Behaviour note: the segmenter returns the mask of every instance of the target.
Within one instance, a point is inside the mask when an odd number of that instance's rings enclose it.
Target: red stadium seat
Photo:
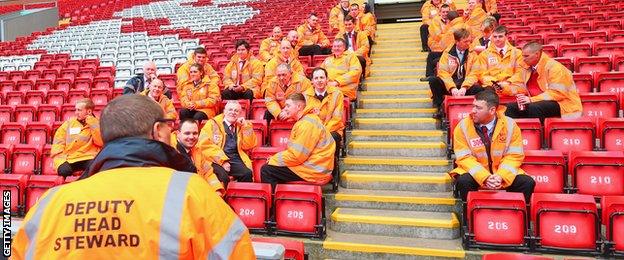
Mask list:
[[[601,141],[601,148],[602,148],[608,151],[620,151],[624,150],[624,118],[599,118],[598,131],[601,135],[600,139]]]
[[[87,78],[79,77],[74,80],[73,89],[76,90],[83,90],[87,91],[91,89],[92,81],[92,79],[91,78]]]
[[[562,44],[560,45],[558,50],[559,56],[564,57],[586,57],[591,56],[592,52],[591,53],[592,49],[591,44],[587,43],[571,43],[569,44]]]
[[[75,104],[76,102],[77,101],[84,98],[89,97],[89,92],[84,90],[73,90],[69,91],[66,98],[66,102],[69,104]]]
[[[446,96],[443,104],[447,121],[443,123],[448,127],[449,132],[447,140],[449,141],[449,144],[451,144],[452,140],[453,131],[455,127],[461,120],[469,115],[472,109],[473,105],[474,97],[472,96],[455,97],[451,96]],[[449,149],[451,149],[453,145],[449,145]]]
[[[577,35],[577,42],[580,43],[587,43],[606,42],[607,40],[607,32],[605,31],[591,31],[587,32],[579,32]]]
[[[609,118],[618,116],[618,96],[613,93],[581,93],[580,95],[581,101],[583,105],[583,116],[590,118]]]
[[[51,90],[47,92],[46,100],[47,98],[47,104],[58,106],[64,105],[67,93],[67,92],[59,90]]]
[[[0,174],[3,173],[8,173],[10,172],[10,168],[11,156],[13,145],[9,144],[0,143]]]
[[[5,93],[5,102],[7,105],[14,106],[18,105],[23,103],[24,95],[24,93],[19,91],[12,91]]]
[[[546,44],[542,46],[542,51],[548,55],[549,57],[553,58],[557,57],[557,46],[548,44]]]
[[[255,99],[252,101],[251,108],[251,116],[250,118],[254,120],[260,120],[264,119],[265,111],[267,110],[264,99]]]
[[[518,35],[516,36],[514,41],[514,45],[518,47],[524,46],[526,43],[533,42],[543,43],[544,41],[542,38],[542,36],[538,34],[532,34],[528,35]]]
[[[10,206],[11,215],[16,216],[23,215],[24,203],[24,192],[26,184],[28,180],[28,176],[20,174],[0,174],[0,188],[6,191],[8,189],[11,193],[11,201]]]
[[[15,82],[11,81],[4,81],[0,82],[0,91],[2,94],[6,94],[7,92],[14,91],[15,87]]]
[[[162,74],[158,75],[158,78],[162,80],[166,87],[167,86],[168,88],[172,87],[175,87],[177,82],[177,75],[175,74]]]
[[[253,176],[254,182],[261,182],[260,171],[261,167],[265,164],[268,159],[269,158],[276,153],[284,149],[280,147],[263,147],[259,146],[254,149],[251,154],[252,165],[253,171]]]
[[[25,144],[16,144],[13,148],[12,157],[12,161],[11,165],[13,174],[26,174],[28,175],[37,173],[38,169],[38,164],[40,160],[41,152],[41,146]]]
[[[262,231],[266,231],[266,223],[269,219],[272,200],[271,197],[271,185],[267,183],[229,182],[224,198],[224,199],[236,213],[249,230]]]
[[[50,155],[51,147],[50,143],[48,144],[43,147],[40,166],[41,168],[41,174],[44,175],[57,175],[56,169],[55,169],[54,165],[53,160]]]
[[[45,92],[36,90],[32,90],[34,91],[27,91],[25,95],[25,100],[24,100],[26,104],[34,106],[38,106],[43,103],[45,102],[46,94]]]
[[[537,150],[541,149],[543,142],[543,132],[541,124],[539,119],[533,118],[531,119],[516,119],[514,120],[521,130],[523,139],[523,148],[526,150]]]
[[[95,68],[89,67],[81,67],[78,71],[78,72],[76,76],[78,78],[84,78],[92,80],[95,74]]]
[[[570,57],[558,57],[553,59],[560,63],[564,66],[571,71],[574,71],[574,58]]]
[[[312,62],[310,67],[319,67],[329,55],[314,55],[312,59]]]
[[[566,44],[570,44],[575,42],[575,37],[573,33],[568,32],[566,33],[550,33],[545,35],[544,38],[544,44],[548,44],[557,46],[559,45]]]
[[[586,73],[573,73],[573,79],[575,83],[578,92],[581,93],[588,93],[593,92],[594,84],[594,77],[592,74]]]
[[[42,78],[35,81],[35,86],[34,88],[35,90],[46,91],[53,89],[53,80],[45,79]]]
[[[10,72],[9,73],[9,80],[15,81],[15,82],[20,80],[24,78],[25,73],[22,71],[12,71]]]
[[[577,250],[596,251],[596,242],[600,237],[600,228],[595,201],[592,195],[571,194],[533,193],[531,204],[531,220],[535,223],[534,234],[537,240],[536,246],[540,249],[546,250],[551,249]]]
[[[35,116],[37,108],[35,106],[29,105],[16,105],[14,111],[14,118],[16,122],[21,123],[26,123],[30,122],[35,121]]]
[[[40,75],[41,75],[41,71],[37,70],[30,70],[25,73],[25,79],[30,80],[34,82],[35,80],[39,79]]]
[[[605,31],[619,30],[621,29],[621,25],[619,21],[613,20],[609,20],[611,21],[595,21],[593,24],[592,29],[595,31],[602,31],[600,30],[607,32]]]
[[[63,176],[39,175],[31,175],[27,184],[26,189],[26,212],[38,201],[41,196],[46,191],[50,188],[63,184],[64,180]]]
[[[65,69],[61,69],[59,75],[60,78],[69,79],[70,81],[74,81],[75,77],[76,79],[77,69],[69,68],[63,68]]]
[[[614,71],[623,71],[624,73],[624,56],[617,56],[613,58],[613,63],[612,67]]]
[[[0,124],[7,122],[11,122],[13,118],[13,113],[14,109],[13,106],[7,105],[0,105]]]
[[[60,114],[57,106],[55,105],[49,105],[43,104],[38,107],[37,114],[38,121],[42,123],[52,124],[53,123],[59,119],[59,114]]]
[[[531,255],[515,253],[487,253],[489,254],[484,254],[482,260],[536,260],[554,260],[554,258],[542,256],[535,255]]]
[[[546,140],[548,144],[548,147],[554,150],[561,150],[564,154],[568,154],[571,151],[576,150],[591,151],[593,148],[595,136],[595,125],[593,120],[588,118],[569,119],[557,118],[546,118],[545,123],[545,128]]]
[[[525,157],[521,168],[530,176],[535,180],[536,184],[534,192],[543,193],[541,192],[552,193],[562,193],[566,185],[566,161],[561,151],[553,150],[529,150],[525,152]]]
[[[89,94],[91,99],[95,105],[105,105],[109,103],[111,92],[110,94],[110,89],[92,89]]]
[[[0,130],[0,134],[2,143],[7,144],[17,144],[22,143],[24,134],[24,127],[21,123],[11,122],[7,122],[3,123]]]
[[[526,205],[523,193],[501,192],[469,192],[467,200],[467,213],[468,232],[465,238],[468,243],[468,247],[478,247],[479,244],[489,245],[521,247],[527,245],[525,240],[528,228]]]
[[[624,30],[614,30],[609,33],[609,40],[612,42],[622,42],[622,41],[624,38]]]
[[[73,117],[75,113],[75,104],[63,104],[61,107],[60,116],[60,118],[62,121],[66,121]]]
[[[545,24],[547,25],[542,24],[540,25],[538,25],[534,26],[533,32],[537,34],[550,33],[557,33],[561,32],[561,28],[560,25],[556,24]]]
[[[267,135],[268,131],[266,121],[264,120],[251,120],[251,121],[253,125],[254,133],[256,134],[258,142],[259,147],[260,146],[264,145]]]
[[[602,222],[605,226],[606,235],[605,237],[607,241],[611,243],[607,249],[607,253],[616,253],[620,256],[624,256],[624,232],[620,232],[624,229],[624,196],[604,196],[601,200],[602,218]]]
[[[40,72],[48,68],[48,64],[47,62],[39,61],[40,62],[36,62],[33,66],[33,70],[36,70]]]
[[[112,89],[114,85],[111,77],[96,77],[93,79],[92,88],[93,89]]]
[[[605,72],[603,73],[598,73],[596,77],[596,84],[598,92],[616,92],[614,93],[624,92],[624,72]]]
[[[25,79],[23,80],[19,80],[16,82],[15,89],[16,91],[25,92],[33,89],[34,85],[34,84],[32,80]]]
[[[51,69],[47,69],[43,71],[41,75],[42,79],[50,80],[53,81],[57,79],[57,78],[58,73],[57,70]]]
[[[50,124],[46,123],[35,122],[31,122],[26,126],[25,133],[25,141],[27,144],[38,145],[44,145],[50,141]]]
[[[95,77],[103,77],[110,78],[115,76],[115,68],[113,67],[98,67],[96,71],[96,73]]]
[[[263,237],[252,237],[252,242],[261,242],[268,243],[279,244],[283,245],[285,249],[284,258],[285,259],[302,260],[307,259],[307,254],[305,253],[305,249],[303,241],[294,240],[290,239],[279,238]],[[308,55],[303,57],[309,57]]]
[[[588,194],[596,196],[609,195],[624,195],[624,166],[624,153],[621,151],[574,151],[570,153],[569,167],[572,181],[572,187],[575,192],[582,194]]]
[[[291,130],[294,124],[293,122],[288,122],[273,120],[269,126],[269,137],[270,141],[269,142],[270,146],[275,147],[279,147],[283,148],[287,147],[288,142]]]
[[[59,71],[64,68],[65,68],[65,62],[63,61],[53,60],[55,61],[50,61],[48,67],[51,70]]]
[[[612,66],[612,62],[610,57],[604,56],[595,56],[591,57],[580,57],[576,59],[576,67],[575,71],[581,73],[605,72],[611,71]]]
[[[593,54],[597,56],[606,56],[610,55],[615,56],[620,56],[624,55],[624,42],[620,41],[621,42],[599,42],[594,44],[594,47]]]
[[[278,234],[288,234],[308,236],[322,238],[325,233],[324,204],[324,200],[322,196],[321,186],[315,185],[279,184],[275,187],[274,204],[275,228]]]

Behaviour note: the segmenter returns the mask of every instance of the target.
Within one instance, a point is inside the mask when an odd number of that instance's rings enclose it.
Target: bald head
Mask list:
[[[144,75],[148,78],[152,78],[152,79],[156,77],[156,70],[157,72],[156,64],[152,61],[147,61],[143,66],[143,71]]]
[[[100,125],[102,138],[105,143],[121,138],[128,137],[141,137],[148,138],[152,132],[153,127],[157,120],[163,118],[164,114],[162,108],[155,102],[146,96],[140,95],[123,95],[114,99],[106,105],[101,114]],[[142,109],[135,109],[138,107]]]

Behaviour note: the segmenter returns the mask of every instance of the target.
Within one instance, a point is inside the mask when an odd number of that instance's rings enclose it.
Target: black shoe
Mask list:
[[[422,82],[430,81],[431,77],[424,77],[419,80]]]

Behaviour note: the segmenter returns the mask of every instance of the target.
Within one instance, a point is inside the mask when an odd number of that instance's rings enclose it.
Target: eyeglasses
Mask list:
[[[175,121],[177,120],[173,119],[164,118],[160,118],[156,120],[155,123],[164,123],[168,125],[171,129],[175,129]]]

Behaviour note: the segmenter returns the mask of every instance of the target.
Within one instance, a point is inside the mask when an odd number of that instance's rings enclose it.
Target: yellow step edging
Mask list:
[[[368,109],[358,108],[356,111],[357,114],[378,113],[395,113],[399,114],[404,113],[433,113],[437,112],[437,108],[412,108],[406,109],[388,108]]]
[[[446,148],[446,144],[442,142],[385,142],[363,141],[353,141],[349,143],[349,148],[354,149],[399,149],[441,149]]]
[[[455,228],[459,227],[459,222],[454,213],[448,213],[452,216],[449,220],[423,219],[396,217],[380,216],[367,216],[348,214],[341,213],[339,207],[332,213],[331,217],[333,221],[346,222],[354,222],[371,224],[390,225],[394,225],[418,227],[445,228]]]
[[[428,87],[429,86],[428,82],[416,81],[398,81],[396,82],[365,82],[364,85],[369,86],[391,86],[410,85],[422,85],[423,87],[426,86]]]
[[[370,164],[389,165],[394,165],[417,166],[448,166],[450,161],[443,159],[426,159],[404,158],[375,158],[351,157],[345,157],[343,160],[345,164],[362,164],[366,165]]]
[[[431,118],[356,118],[355,121],[358,124],[386,124],[409,123],[421,123],[419,124],[428,123],[437,123],[437,119]]]
[[[431,98],[403,98],[397,99],[387,98],[375,99],[373,98],[369,99],[365,99],[363,98],[359,100],[359,102],[364,103],[370,104],[373,103],[424,103],[431,102]]]
[[[400,69],[388,68],[384,69],[380,68],[373,68],[372,70],[371,68],[371,73],[378,73],[401,72],[411,72],[415,73],[424,72],[427,70],[424,68],[406,68]]]
[[[438,176],[407,175],[369,174],[356,174],[346,171],[341,174],[341,179],[354,181],[361,182],[370,182],[377,183],[382,182],[405,183],[415,183],[438,184],[446,184],[452,182],[452,180],[447,174]]]
[[[362,91],[361,90],[360,95],[364,96],[375,95],[422,95],[431,94],[431,90],[383,90],[381,91]]]
[[[362,194],[346,194],[337,193],[335,196],[335,200],[342,201],[374,202],[395,203],[403,203],[423,205],[445,205],[454,206],[457,200],[454,198],[446,198],[424,197],[415,197],[393,196],[366,195]]]
[[[415,137],[420,136],[435,137],[439,137],[443,136],[443,132],[439,130],[352,130],[351,135],[354,136],[385,136],[389,135],[402,136],[411,136]],[[360,109],[357,110],[360,111]]]
[[[394,246],[371,244],[364,244],[333,241],[329,239],[323,242],[323,248],[326,249],[346,251],[352,251],[372,253],[379,253],[398,254],[420,256],[432,256],[441,257],[464,258],[466,253],[462,250],[448,250],[440,249],[422,248],[414,247]]]
[[[413,79],[418,80],[424,76],[425,75],[385,75],[383,76],[371,76],[367,77],[368,80],[379,79],[389,80],[396,79]],[[423,82],[421,83],[426,83],[428,86],[428,82]]]

